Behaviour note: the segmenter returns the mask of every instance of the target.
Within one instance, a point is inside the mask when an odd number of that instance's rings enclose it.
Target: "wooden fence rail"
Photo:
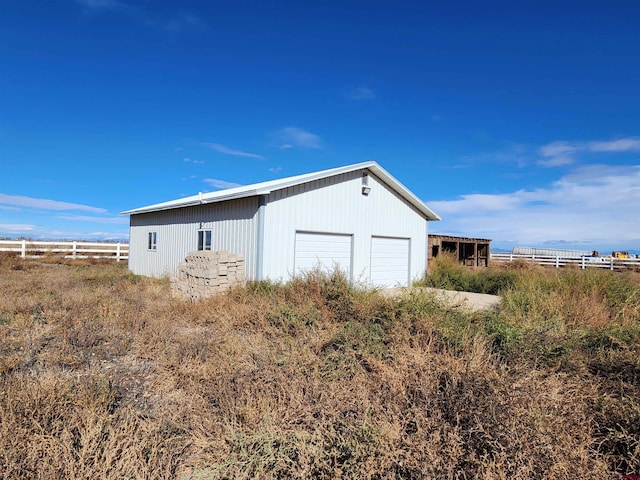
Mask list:
[[[42,241],[20,240],[0,240],[0,252],[12,252],[19,253],[22,258],[31,257],[37,257],[49,254],[63,254],[65,258],[107,258],[114,259],[118,262],[121,260],[128,260],[129,250],[128,243],[89,242],[71,241]]]
[[[629,269],[640,270],[640,258],[629,258],[625,259],[609,257],[573,257],[555,256],[533,255],[521,255],[509,253],[505,253],[491,252],[491,259],[492,263],[499,263],[512,262],[517,260],[536,263],[545,266],[552,266],[557,268],[569,266],[574,266],[582,269],[589,268],[602,268],[612,270],[624,270]]]

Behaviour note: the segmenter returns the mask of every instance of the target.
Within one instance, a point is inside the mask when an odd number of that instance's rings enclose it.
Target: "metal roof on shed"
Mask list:
[[[468,237],[448,235],[444,234],[430,233],[429,236],[429,240],[434,240],[455,241],[463,243],[491,243],[492,239],[480,238]]]
[[[274,191],[309,182],[337,175],[365,169],[378,177],[406,201],[424,215],[427,220],[440,220],[439,216],[428,207],[421,200],[385,170],[375,160],[306,174],[305,174],[243,186],[205,193],[139,208],[125,211],[120,213],[132,215],[192,206],[225,201],[248,197],[268,194]]]

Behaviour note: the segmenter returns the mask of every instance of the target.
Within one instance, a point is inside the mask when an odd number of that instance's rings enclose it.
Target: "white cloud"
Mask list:
[[[127,242],[129,235],[127,230],[107,232],[101,231],[84,232],[78,231],[74,231],[52,230],[39,228],[29,232],[21,232],[21,236],[27,236],[32,239],[53,240],[67,240],[90,241],[122,241]]]
[[[497,195],[481,194],[465,195],[453,201],[432,201],[427,203],[437,213],[443,217],[443,221],[432,225],[431,230],[446,233],[491,238],[499,245],[508,243],[534,246],[544,244],[569,242],[598,247],[617,245],[627,248],[639,248],[634,242],[640,239],[640,224],[637,220],[637,209],[640,204],[640,166],[620,167],[608,171],[601,165],[597,170],[603,175],[597,177],[591,172],[580,169],[560,179],[548,187],[535,190],[523,190]]]
[[[282,169],[282,167],[280,166],[276,167],[272,167],[268,169],[269,172],[274,173],[280,172]]]
[[[634,166],[624,165],[592,164],[577,167],[563,177],[566,180],[577,182],[597,181],[602,178],[611,176],[622,177],[629,175],[633,176],[635,173],[638,167]]]
[[[376,98],[375,92],[371,88],[364,86],[359,86],[352,89],[349,93],[349,98],[353,100],[370,100]]]
[[[619,139],[604,141],[576,142],[556,141],[543,146],[538,150],[543,159],[538,160],[537,164],[544,167],[554,167],[567,165],[575,163],[575,155],[582,153],[600,153],[605,152],[609,153],[636,152],[640,152],[640,138],[634,137],[628,137]]]
[[[98,208],[85,205],[58,201],[47,199],[41,199],[15,195],[9,195],[0,193],[0,204],[7,206],[22,207],[49,210],[73,210],[97,213],[104,213],[107,211],[102,208]]]
[[[249,158],[264,159],[263,155],[260,155],[239,150],[232,149],[221,144],[217,143],[209,143],[205,142],[201,144],[210,149],[218,152],[223,154],[242,157]]]
[[[538,160],[537,164],[544,167],[555,167],[574,164],[576,159],[568,155],[558,155],[545,160]]]
[[[187,163],[198,164],[204,164],[205,162],[201,160],[196,160],[189,158],[185,158],[184,157],[183,162]]]
[[[93,216],[73,215],[58,215],[57,218],[64,220],[76,221],[96,223],[107,224],[128,224],[129,222],[128,217],[97,217]]]
[[[599,152],[636,152],[640,151],[640,138],[630,137],[609,141],[601,141],[591,142],[587,145],[590,151]]]
[[[16,234],[33,232],[35,228],[33,225],[25,224],[0,224],[0,232],[7,234]]]
[[[543,146],[540,149],[540,153],[545,157],[553,157],[561,155],[567,155],[572,153],[582,148],[576,144],[571,144],[567,142],[557,141]]]
[[[469,206],[472,205],[474,213],[493,213],[503,211],[507,211],[522,205],[523,201],[522,196],[523,192],[519,191],[514,193],[498,195],[486,194],[470,194],[461,196],[459,199],[451,201],[439,201],[429,202],[429,206],[434,208],[440,214],[445,216],[450,215],[465,215],[469,210]]]
[[[572,155],[583,148],[580,144],[574,144],[562,141],[556,141],[543,146],[539,149],[539,153],[545,158],[537,161],[537,164],[544,167],[555,167],[573,164],[576,161]]]
[[[205,178],[203,181],[208,184],[215,188],[220,189],[224,189],[237,187],[241,186],[241,184],[232,182],[229,182],[224,180],[211,178]]]
[[[298,127],[284,127],[276,133],[280,144],[279,148],[286,149],[296,147],[315,149],[320,149],[323,145],[321,138],[317,135]]]

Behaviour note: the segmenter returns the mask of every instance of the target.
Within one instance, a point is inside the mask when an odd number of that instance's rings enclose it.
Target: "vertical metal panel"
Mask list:
[[[274,192],[270,195],[265,214],[264,272],[267,278],[288,280],[294,273],[295,230],[353,235],[353,265],[352,276],[355,281],[370,282],[371,236],[410,238],[410,268],[409,275],[412,280],[423,277],[426,267],[427,223],[423,215],[372,174],[369,174],[368,183],[371,190],[368,195],[362,195],[362,171],[356,171],[311,182]]]
[[[177,266],[182,262],[188,253],[197,249],[197,231],[201,229],[212,229],[212,250],[224,250],[243,255],[245,259],[245,270],[251,278],[256,267],[257,219],[258,201],[257,197],[237,200],[135,215],[130,216],[130,250],[129,267],[134,273],[156,277],[175,274]],[[147,236],[149,231],[157,231],[157,251],[147,251]]]
[[[256,216],[256,223],[257,233],[256,246],[255,273],[253,278],[256,280],[263,280],[263,262],[264,254],[263,250],[264,244],[264,223],[265,211],[267,200],[267,196],[261,195],[258,201],[258,210]]]

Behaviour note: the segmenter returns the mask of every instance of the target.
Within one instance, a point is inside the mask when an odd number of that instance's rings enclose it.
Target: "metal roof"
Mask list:
[[[470,237],[458,236],[444,234],[434,233],[429,233],[429,240],[437,240],[437,239],[441,240],[445,240],[456,241],[464,243],[491,243],[492,239]]]
[[[591,256],[594,250],[576,250],[566,249],[546,248],[514,246],[512,249],[512,254],[517,255],[529,255],[552,256],[576,257]]]
[[[369,161],[331,169],[274,180],[212,192],[205,193],[139,208],[125,211],[120,213],[132,215],[219,202],[261,195],[265,195],[278,190],[309,182],[359,170],[367,170],[376,176],[390,187],[405,200],[425,216],[427,220],[441,220],[439,216],[428,207],[416,196],[378,164],[374,161]]]

